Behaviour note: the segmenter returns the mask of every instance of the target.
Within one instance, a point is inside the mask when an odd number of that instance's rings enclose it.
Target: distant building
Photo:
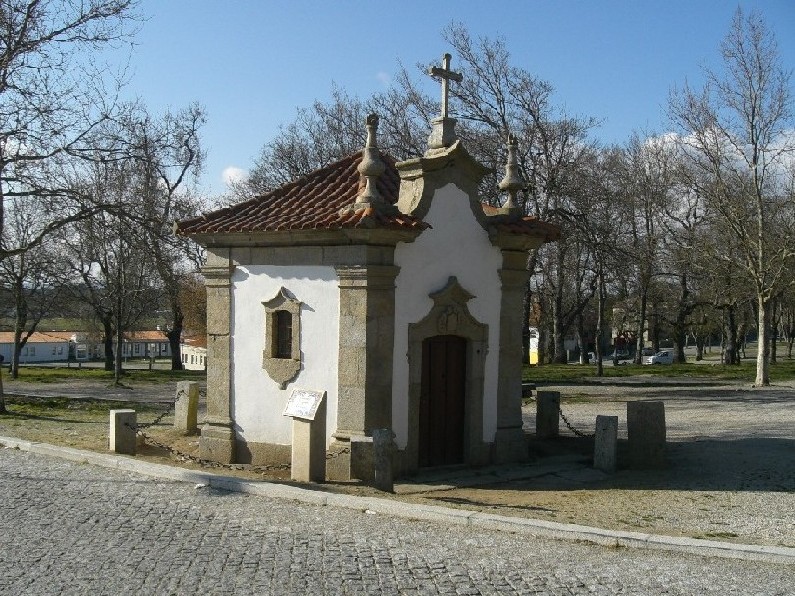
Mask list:
[[[207,345],[206,336],[200,337],[184,338],[180,346],[181,358],[183,366],[186,370],[205,370],[207,365]]]
[[[104,342],[97,334],[80,331],[50,331],[46,332],[34,332],[27,340],[20,354],[20,364],[36,363],[99,360],[104,359],[105,351]],[[127,332],[123,337],[122,358],[171,358],[170,344],[164,332],[159,330]],[[0,332],[0,353],[6,362],[10,362],[13,354],[14,344],[14,332]]]
[[[75,332],[35,332],[28,339],[20,355],[20,364],[32,363],[68,361],[70,352],[75,344]],[[11,363],[14,347],[14,332],[0,332],[0,351],[5,363]]]

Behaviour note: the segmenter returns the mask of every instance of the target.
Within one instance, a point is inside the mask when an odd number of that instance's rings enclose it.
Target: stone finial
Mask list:
[[[357,203],[376,203],[382,200],[376,186],[377,179],[382,175],[385,170],[385,164],[381,158],[380,150],[377,145],[377,129],[379,121],[379,117],[375,114],[371,114],[366,118],[367,134],[367,139],[362,155],[362,160],[358,167],[358,170],[365,183],[364,186],[357,199]]]
[[[524,188],[524,183],[519,173],[517,153],[518,147],[518,143],[515,135],[509,133],[507,147],[508,151],[505,176],[499,184],[499,189],[507,192],[507,198],[502,208],[508,213],[517,212],[519,208],[516,202],[516,198],[518,191]]]
[[[360,175],[360,189],[353,204],[343,207],[340,211],[340,215],[346,214],[368,208],[372,208],[382,211],[389,207],[380,194],[376,185],[378,179],[385,171],[386,165],[382,159],[380,151],[377,145],[377,130],[379,118],[376,114],[371,114],[366,117],[367,138],[360,163],[357,168]]]
[[[463,78],[462,74],[454,71],[450,70],[451,55],[447,53],[443,55],[442,63],[442,67],[431,67],[428,72],[430,76],[441,79],[442,91],[441,112],[441,116],[432,120],[432,131],[428,141],[430,151],[446,148],[451,146],[456,139],[455,130],[456,120],[449,117],[449,81],[461,82]]]

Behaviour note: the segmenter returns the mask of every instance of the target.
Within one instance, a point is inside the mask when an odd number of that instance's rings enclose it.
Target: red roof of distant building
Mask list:
[[[27,343],[60,343],[69,342],[74,336],[76,332],[63,332],[53,331],[51,332],[35,332],[27,339]],[[14,341],[14,332],[0,332],[0,343],[8,343],[12,344]]]

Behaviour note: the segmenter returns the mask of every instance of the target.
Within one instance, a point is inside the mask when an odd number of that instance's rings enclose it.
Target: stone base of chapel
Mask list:
[[[287,444],[278,444],[259,442],[251,442],[238,438],[236,442],[236,463],[260,466],[277,465],[289,464],[291,461],[291,445]]]
[[[235,463],[235,438],[232,429],[224,425],[218,425],[207,423],[202,427],[199,441],[198,454],[200,458],[221,463]]]
[[[495,434],[495,441],[493,445],[492,463],[497,464],[520,462],[524,462],[529,460],[529,454],[527,436],[521,428],[516,427],[514,428],[508,428],[498,429]]]

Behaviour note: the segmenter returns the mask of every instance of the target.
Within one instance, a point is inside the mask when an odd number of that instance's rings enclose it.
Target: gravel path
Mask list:
[[[473,479],[452,477],[439,483],[420,478],[402,487],[401,499],[510,515],[607,528],[795,548],[795,390],[792,383],[759,389],[705,380],[665,380],[653,376],[538,389],[562,391],[564,412],[575,427],[592,433],[596,414],[619,416],[619,440],[626,439],[626,401],[646,398],[665,401],[669,468],[645,472],[623,468],[611,476],[591,469],[588,453],[567,450],[566,441],[574,441],[573,434],[562,426],[562,448],[535,445],[531,465],[478,479],[482,487],[465,486]],[[150,401],[173,400],[173,386],[147,385],[132,390],[112,390],[95,384],[75,382],[67,386],[11,384],[6,389],[55,395],[81,395]],[[535,429],[535,411],[532,403],[523,410],[525,428]]]

